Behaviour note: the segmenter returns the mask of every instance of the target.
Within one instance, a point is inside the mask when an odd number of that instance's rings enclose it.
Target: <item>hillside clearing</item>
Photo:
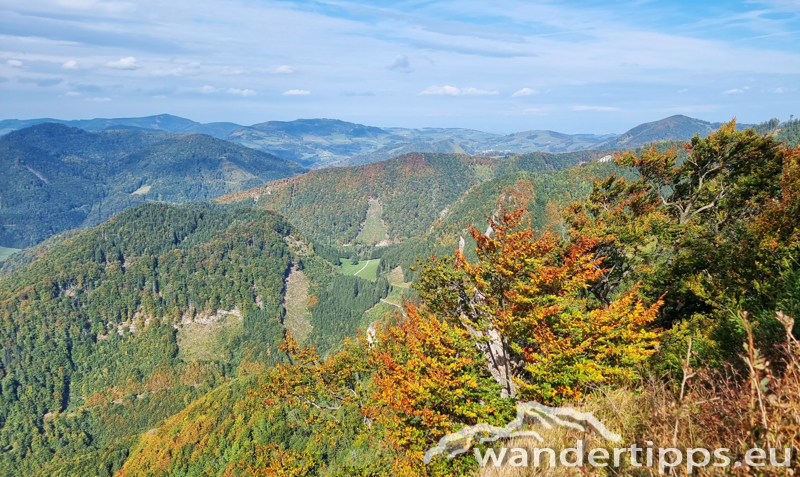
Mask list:
[[[365,220],[357,237],[356,242],[370,245],[374,245],[380,242],[388,240],[387,228],[382,218],[383,214],[383,207],[379,199],[370,198],[369,201],[369,206],[367,211]]]
[[[152,186],[148,185],[142,185],[142,186],[138,188],[138,189],[131,193],[131,195],[145,195],[151,190]]]
[[[304,342],[312,330],[312,326],[309,320],[310,314],[308,307],[309,297],[308,293],[309,287],[309,282],[303,271],[298,270],[293,267],[285,283],[284,306],[285,310],[284,325],[289,333],[300,343]]]
[[[355,276],[373,281],[377,279],[377,273],[380,260],[376,259],[371,259],[364,262],[359,262],[353,266],[351,259],[343,258],[342,257],[341,262],[340,272],[345,275]]]

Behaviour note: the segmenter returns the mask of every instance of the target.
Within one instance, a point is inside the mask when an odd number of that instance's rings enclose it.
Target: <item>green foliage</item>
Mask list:
[[[6,179],[0,185],[0,208],[4,223],[0,230],[0,244],[27,248],[62,230],[96,225],[123,210],[146,201],[164,201],[178,203],[206,200],[228,193],[256,186],[268,181],[301,173],[305,170],[297,164],[211,137],[197,134],[177,135],[164,132],[133,130],[117,130],[89,132],[50,122],[10,133],[0,138],[0,159]],[[144,186],[149,186],[149,193],[131,194]]]
[[[1,339],[4,344],[0,364],[0,445],[4,450],[0,459],[0,475],[36,473],[58,463],[68,469],[85,460],[94,465],[113,448],[125,448],[127,440],[176,412],[229,375],[248,369],[261,369],[283,359],[276,346],[283,338],[281,294],[291,255],[283,239],[292,231],[285,219],[266,211],[243,210],[217,211],[198,206],[184,207],[149,204],[126,211],[104,225],[64,240],[35,262],[0,281]],[[217,310],[237,309],[243,314],[242,333],[234,334],[219,343],[225,359],[203,365],[181,362],[176,336],[181,320],[213,320]]]
[[[373,282],[368,280],[353,276],[338,275],[334,277],[329,285],[314,292],[318,302],[311,310],[311,323],[313,327],[312,331],[308,338],[308,344],[314,345],[319,353],[324,355],[338,347],[343,341],[345,337],[351,337],[355,335],[364,312],[376,305],[382,298],[386,298],[389,291],[389,285],[387,279],[382,277]]]

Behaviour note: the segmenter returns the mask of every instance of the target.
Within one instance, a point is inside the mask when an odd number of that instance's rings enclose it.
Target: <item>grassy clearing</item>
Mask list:
[[[4,261],[7,257],[21,250],[19,249],[4,247],[0,246],[0,262]]]
[[[132,191],[131,195],[144,195],[148,193],[151,189],[152,187],[149,185],[143,185],[133,192]]]
[[[228,315],[220,320],[209,324],[197,323],[182,324],[178,330],[177,337],[179,349],[179,358],[185,362],[216,360],[226,361],[231,357],[226,355],[223,344],[229,342],[232,337],[243,332],[243,321],[232,315]]]
[[[415,290],[392,287],[387,297],[383,299],[372,308],[366,311],[363,316],[359,325],[362,330],[366,330],[372,322],[383,324],[388,321],[398,313],[402,313],[403,296],[410,297],[415,294]]]
[[[340,272],[345,275],[350,275],[355,276],[373,281],[377,279],[377,273],[380,260],[376,259],[364,260],[360,261],[355,265],[353,265],[351,259],[342,258],[341,263]]]
[[[389,282],[392,286],[406,289],[411,287],[411,282],[404,282],[404,276],[402,268],[400,266],[396,266],[388,275],[387,278]]]
[[[381,202],[376,199],[370,199],[365,221],[356,239],[356,242],[369,245],[373,245],[388,239],[388,235],[386,226],[382,219],[383,209]]]
[[[286,290],[284,298],[284,307],[286,311],[284,319],[284,324],[288,332],[300,343],[304,342],[312,330],[312,326],[309,321],[310,315],[308,308],[309,294],[308,296],[309,283],[303,272],[293,268],[286,280]]]

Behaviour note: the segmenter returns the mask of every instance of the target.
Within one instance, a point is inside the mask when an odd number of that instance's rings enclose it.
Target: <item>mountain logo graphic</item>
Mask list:
[[[607,440],[617,443],[621,442],[621,436],[610,431],[589,412],[580,412],[570,407],[549,407],[534,401],[524,403],[520,402],[517,406],[517,417],[503,428],[483,423],[466,427],[457,432],[444,436],[439,440],[438,445],[428,450],[424,456],[424,462],[428,464],[435,455],[445,454],[450,459],[469,450],[473,444],[473,440],[477,437],[481,443],[497,441],[502,438],[525,437],[532,437],[541,442],[545,441],[536,430],[520,430],[524,427],[535,427],[540,426],[546,429],[551,429],[557,426],[567,427],[580,432],[594,431]]]

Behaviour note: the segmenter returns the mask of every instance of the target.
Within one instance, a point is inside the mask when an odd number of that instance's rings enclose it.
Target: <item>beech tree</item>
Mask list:
[[[500,215],[490,221],[490,234],[485,234],[473,228],[470,232],[477,243],[478,262],[469,263],[462,252],[456,251],[454,259],[430,260],[421,273],[418,289],[422,299],[441,320],[460,325],[483,354],[493,376],[502,387],[502,396],[553,402],[580,397],[585,386],[633,377],[633,366],[653,353],[657,335],[647,327],[655,319],[660,302],[647,306],[637,296],[636,286],[607,305],[590,298],[589,290],[608,271],[600,266],[602,259],[591,252],[600,240],[592,237],[583,237],[564,244],[552,233],[536,234],[529,228],[520,228],[521,210]]]

